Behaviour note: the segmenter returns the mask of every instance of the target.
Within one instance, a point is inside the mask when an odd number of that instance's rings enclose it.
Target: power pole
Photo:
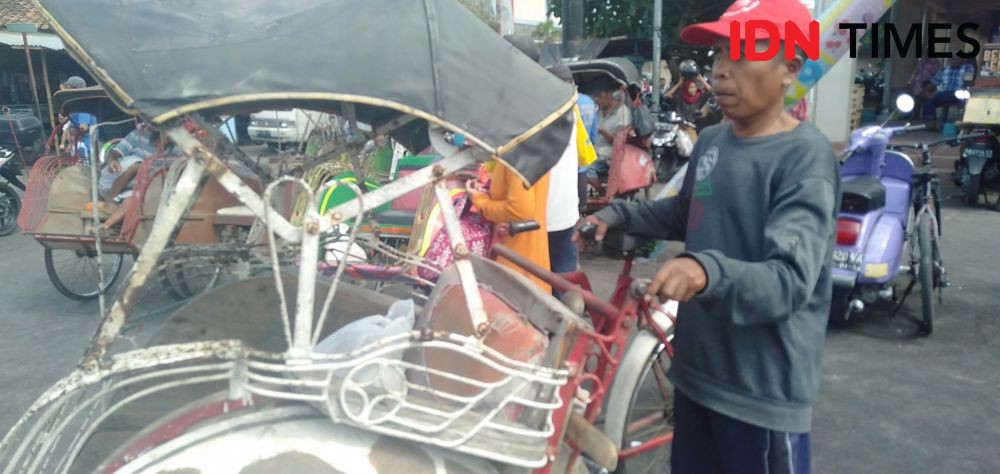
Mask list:
[[[653,37],[653,59],[652,78],[653,100],[652,109],[654,113],[660,112],[660,85],[661,59],[662,55],[661,46],[662,22],[662,0],[654,0]]]
[[[583,27],[583,0],[563,0],[562,22],[563,44],[563,56],[571,58],[579,56],[582,47]]]

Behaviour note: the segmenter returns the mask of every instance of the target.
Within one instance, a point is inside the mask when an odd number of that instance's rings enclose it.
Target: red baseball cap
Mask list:
[[[809,25],[813,18],[808,9],[798,0],[736,0],[722,15],[718,21],[694,24],[688,26],[683,29],[680,36],[682,41],[699,46],[712,46],[720,39],[729,39],[731,23],[736,20],[742,24],[750,20],[763,20],[773,23],[777,28],[781,40],[786,40],[785,23],[790,20],[803,32],[808,31]],[[757,30],[757,39],[769,39],[769,33],[765,30]],[[741,39],[745,38],[746,29],[741,27]]]

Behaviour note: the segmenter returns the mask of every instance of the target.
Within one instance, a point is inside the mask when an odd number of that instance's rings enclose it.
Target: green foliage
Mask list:
[[[544,22],[539,24],[532,33],[532,38],[543,42],[556,43],[561,41],[561,30],[557,28],[554,21],[550,18]]]
[[[584,34],[588,37],[613,37],[622,36],[632,38],[650,38],[653,33],[653,0],[583,0],[584,8]],[[690,23],[716,20],[733,0],[663,0],[662,39],[665,45],[678,42],[680,29]],[[549,0],[550,11],[557,17],[561,17],[563,0]]]
[[[459,2],[473,13],[492,29],[495,30],[499,30],[499,22],[492,12],[482,0],[459,0]]]

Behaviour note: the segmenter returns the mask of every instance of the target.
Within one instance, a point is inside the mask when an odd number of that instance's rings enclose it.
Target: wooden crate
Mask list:
[[[850,101],[851,110],[850,121],[850,129],[853,130],[860,126],[860,119],[864,104],[864,86],[859,84],[855,84],[852,89]]]

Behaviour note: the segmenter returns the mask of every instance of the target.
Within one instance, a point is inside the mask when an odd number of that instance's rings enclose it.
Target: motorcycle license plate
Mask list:
[[[973,158],[979,158],[985,160],[989,160],[993,158],[993,148],[988,145],[975,144],[969,146],[964,149],[963,155],[966,159]]]
[[[833,264],[835,268],[847,270],[856,272],[860,271],[863,260],[863,255],[859,252],[854,252],[835,249],[833,252]]]

